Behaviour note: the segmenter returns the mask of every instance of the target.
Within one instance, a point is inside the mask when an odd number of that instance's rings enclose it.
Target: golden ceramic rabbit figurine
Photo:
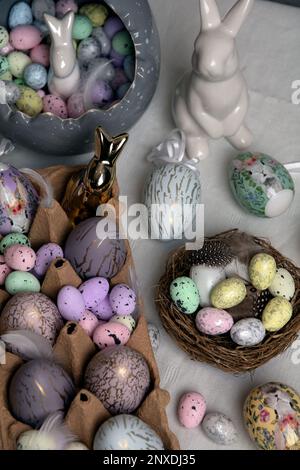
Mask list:
[[[96,211],[99,205],[108,202],[112,195],[112,187],[114,183],[116,175],[116,169],[115,165],[118,158],[128,139],[128,134],[124,134],[114,137],[109,136],[101,127],[97,127],[95,135],[95,154],[88,166],[73,175],[68,183],[62,206],[73,224],[77,224],[81,221],[85,219],[96,215]]]
[[[196,162],[207,157],[209,153],[209,139],[216,139],[224,137],[236,148],[240,150],[247,148],[252,143],[252,136],[244,123],[245,118],[248,108],[248,92],[246,82],[239,68],[238,54],[236,48],[235,37],[253,6],[254,0],[239,0],[222,20],[215,0],[200,0],[200,9],[202,22],[200,34],[196,40],[192,62],[192,72],[185,75],[177,87],[173,102],[173,114],[177,127],[185,132],[188,157]]]

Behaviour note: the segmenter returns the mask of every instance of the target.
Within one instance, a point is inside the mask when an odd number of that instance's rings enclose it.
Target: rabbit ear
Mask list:
[[[61,20],[58,19],[48,14],[44,14],[44,19],[49,28],[50,31],[52,36],[59,36],[61,33],[61,24],[62,24]]]
[[[216,28],[221,24],[221,19],[217,5],[215,0],[200,0],[200,4],[201,22],[202,23],[201,30],[204,31],[211,29]]]
[[[62,22],[62,29],[65,34],[67,34],[72,31],[74,23],[75,15],[73,11],[70,11],[63,17]]]
[[[239,0],[232,8],[227,14],[223,20],[222,23],[227,32],[234,37],[237,35],[241,27],[252,8],[255,0]]]

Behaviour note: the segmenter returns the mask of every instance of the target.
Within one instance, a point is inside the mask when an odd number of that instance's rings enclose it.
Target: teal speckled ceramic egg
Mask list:
[[[123,56],[125,56],[130,55],[134,53],[134,47],[132,39],[128,31],[124,30],[118,33],[113,37],[112,44],[114,51]]]
[[[91,35],[93,28],[92,24],[90,20],[87,16],[81,15],[75,15],[75,17],[72,35],[74,40],[75,39],[77,40],[81,40],[85,39]]]
[[[231,163],[229,169],[229,178],[232,191],[239,204],[251,213],[257,216],[271,218],[279,216],[287,210],[293,201],[295,190],[293,179],[283,165],[269,156],[261,153],[255,154],[249,152],[238,155]]]
[[[9,70],[9,64],[8,59],[4,56],[0,56],[0,75],[1,75],[5,73]]]
[[[19,293],[28,292],[40,292],[40,287],[41,289],[40,283],[35,276],[28,272],[14,271],[8,275],[5,281],[5,288],[8,293],[12,295]]]
[[[3,254],[5,250],[9,247],[13,245],[19,244],[20,245],[31,246],[30,242],[27,236],[21,233],[10,233],[3,238],[0,243],[0,254]]]
[[[172,300],[180,311],[186,314],[191,314],[195,312],[199,306],[200,302],[200,298],[198,290],[196,285],[193,280],[188,277],[179,277],[172,282],[170,286],[170,295]]]

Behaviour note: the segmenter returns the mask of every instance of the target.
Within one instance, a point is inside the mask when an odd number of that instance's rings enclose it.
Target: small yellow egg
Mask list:
[[[222,281],[216,285],[213,289],[211,293],[211,302],[214,308],[223,309],[231,308],[241,303],[245,298],[247,294],[246,286],[242,280],[238,278],[229,278]]]
[[[274,258],[268,254],[264,253],[261,253],[254,256],[251,260],[249,267],[249,274],[251,282],[254,287],[259,290],[264,290],[268,288],[271,284],[276,274],[276,262]]]
[[[21,93],[21,97],[19,99],[16,103],[17,108],[22,112],[26,114],[31,117],[34,117],[41,113],[43,109],[43,102],[40,96],[32,89],[28,87],[22,86],[20,88]]]
[[[292,304],[288,301],[282,297],[276,297],[269,302],[265,308],[263,312],[262,321],[264,326],[267,331],[274,332],[278,331],[282,328],[288,323],[292,316],[293,310]]]
[[[95,3],[91,3],[93,4],[89,4],[83,5],[80,9],[80,14],[88,17],[92,23],[94,27],[104,26],[103,25],[107,18],[109,13],[107,8],[103,5]]]

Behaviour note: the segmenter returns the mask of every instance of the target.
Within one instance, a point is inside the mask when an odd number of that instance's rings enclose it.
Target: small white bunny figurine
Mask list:
[[[193,70],[185,75],[177,87],[173,102],[173,114],[177,127],[184,131],[186,135],[188,157],[196,162],[207,157],[209,153],[208,138],[216,139],[224,137],[235,147],[241,150],[246,148],[252,143],[252,135],[245,125],[244,122],[248,107],[248,92],[245,80],[240,70],[235,40],[237,34],[253,5],[254,0],[239,0],[222,20],[215,0],[200,0],[200,6],[202,25],[200,33],[196,40],[192,62]]]
[[[50,59],[51,67],[49,75],[48,86],[51,93],[58,95],[62,98],[65,99],[69,97],[79,89],[80,79],[80,71],[72,38],[72,32],[74,21],[74,12],[68,12],[61,21],[60,20],[50,15],[46,14],[44,16],[45,21],[49,28],[51,37],[51,42]]]

